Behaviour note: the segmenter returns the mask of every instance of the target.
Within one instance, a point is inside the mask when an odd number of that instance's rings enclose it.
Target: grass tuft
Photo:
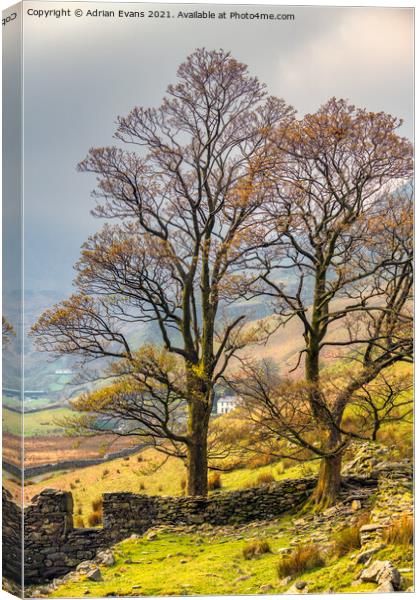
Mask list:
[[[91,504],[93,512],[102,512],[103,508],[103,498],[101,497],[97,497],[99,498],[94,499]]]
[[[220,474],[216,472],[217,473],[211,473],[208,479],[208,489],[211,491],[222,488],[222,482]]]
[[[90,527],[94,527],[100,525],[102,522],[102,512],[100,511],[94,511],[88,515],[88,523]]]
[[[257,478],[257,485],[269,484],[275,481],[275,478],[271,472],[267,472],[263,473],[260,473]]]
[[[414,520],[412,515],[405,514],[401,518],[394,522],[391,526],[384,530],[383,539],[388,544],[406,546],[413,545],[414,535]]]
[[[288,555],[283,557],[279,562],[277,566],[277,570],[279,578],[282,579],[288,576],[296,576],[314,568],[325,566],[325,557],[317,545],[313,544],[312,545],[302,546],[298,546]]]
[[[242,551],[243,557],[248,560],[259,557],[264,554],[271,552],[271,548],[269,543],[265,540],[259,540],[253,541],[245,545]]]
[[[359,530],[359,527],[355,526],[349,526],[339,531],[333,536],[334,546],[334,552],[337,557],[343,557],[351,551],[360,548],[361,546]]]

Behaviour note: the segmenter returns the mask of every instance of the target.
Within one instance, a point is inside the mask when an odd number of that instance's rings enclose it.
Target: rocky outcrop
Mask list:
[[[379,592],[391,592],[400,590],[401,580],[400,572],[394,567],[390,561],[384,561],[376,560],[368,567],[360,573],[359,578],[362,582],[369,582],[378,583],[378,588],[374,591]]]

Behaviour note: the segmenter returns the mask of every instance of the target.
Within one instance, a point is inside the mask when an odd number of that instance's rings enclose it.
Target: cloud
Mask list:
[[[322,28],[315,37],[309,37],[292,56],[282,56],[279,63],[279,72],[281,80],[293,96],[301,101],[296,103],[302,105],[302,99],[306,98],[307,110],[312,110],[308,105],[315,96],[322,101],[333,95],[345,97],[358,101],[355,96],[367,98],[379,110],[390,110],[398,105],[407,107],[408,114],[412,92],[413,50],[413,12],[408,9],[362,9],[342,11],[342,18],[333,22],[331,28]]]

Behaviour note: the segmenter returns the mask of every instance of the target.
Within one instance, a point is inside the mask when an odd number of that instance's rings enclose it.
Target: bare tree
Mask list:
[[[375,442],[378,438],[378,433],[383,426],[401,422],[412,422],[413,410],[413,383],[411,374],[395,374],[381,373],[371,384],[362,386],[352,399],[352,404],[355,408],[355,413],[360,432],[365,432]]]
[[[303,344],[296,370],[304,358],[303,383],[307,396],[304,406],[318,430],[317,442],[304,441],[304,431],[299,428],[287,433],[297,445],[310,444],[313,452],[323,458],[319,479],[313,498],[316,503],[325,506],[334,502],[340,487],[341,459],[348,437],[341,427],[344,411],[355,395],[387,368],[400,361],[411,361],[413,348],[411,319],[413,271],[412,266],[412,199],[407,183],[412,175],[412,145],[395,133],[401,122],[389,115],[358,109],[344,101],[332,99],[316,112],[277,130],[273,141],[275,169],[272,201],[268,206],[268,218],[277,221],[278,238],[269,251],[260,254],[260,267],[253,280],[247,278],[247,296],[261,294],[272,298],[282,322],[299,318],[302,328]],[[323,379],[321,363],[327,352],[336,354],[336,358],[350,360],[352,366],[336,390]]]
[[[99,358],[118,359],[117,374],[107,371],[107,376],[118,376],[112,389],[84,396],[75,404],[81,410],[109,413],[112,425],[120,421],[117,432],[131,420],[131,431],[151,436],[156,445],[169,439],[169,448],[187,459],[189,495],[207,494],[208,427],[215,385],[225,371],[232,356],[239,348],[263,338],[266,333],[262,328],[245,328],[245,313],[231,318],[224,307],[239,297],[234,284],[238,273],[255,262],[260,237],[254,234],[266,223],[262,207],[266,195],[267,163],[267,141],[274,129],[291,121],[295,112],[282,101],[266,96],[265,86],[247,73],[247,68],[225,52],[199,49],[178,68],[178,83],[169,86],[161,106],[156,109],[134,108],[128,116],[118,118],[117,141],[123,146],[92,149],[78,169],[97,175],[95,216],[118,221],[107,225],[85,243],[77,268],[79,293],[43,314],[32,330],[42,350],[81,355],[86,360]],[[142,323],[155,323],[165,352],[136,350],[129,332]],[[184,401],[187,413],[185,430],[179,427],[179,416]]]

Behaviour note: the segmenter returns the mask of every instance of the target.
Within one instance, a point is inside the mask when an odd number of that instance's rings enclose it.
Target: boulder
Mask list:
[[[113,566],[115,563],[115,557],[112,551],[108,549],[109,550],[102,550],[97,553],[96,558],[97,562],[100,564],[107,566]]]
[[[284,593],[289,594],[307,594],[308,592],[307,582],[303,581],[297,581]]]
[[[101,572],[99,568],[95,568],[97,569],[93,569],[86,574],[86,575],[89,580],[97,582],[102,581],[102,576]]]
[[[401,582],[401,576],[398,570],[394,567],[390,561],[383,561],[376,560],[372,564],[362,571],[359,577],[362,581],[383,584],[391,584],[394,590],[398,590]]]
[[[395,591],[394,587],[390,581],[383,581],[374,591],[377,593],[390,593]]]

